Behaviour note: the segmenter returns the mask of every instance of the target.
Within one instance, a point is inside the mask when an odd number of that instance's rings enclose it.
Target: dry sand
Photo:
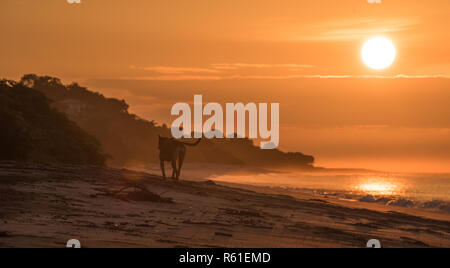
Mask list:
[[[83,247],[273,247],[364,247],[369,239],[378,238],[384,247],[450,247],[450,220],[448,215],[437,215],[406,209],[400,211],[365,203],[349,202],[304,196],[291,196],[257,187],[218,184],[210,181],[184,181],[178,182],[137,171],[86,166],[28,164],[13,162],[0,162],[0,247],[64,247],[68,240],[74,238],[80,240]]]

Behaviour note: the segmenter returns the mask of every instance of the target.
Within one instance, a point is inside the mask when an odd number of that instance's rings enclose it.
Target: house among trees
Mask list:
[[[80,117],[86,112],[87,106],[86,104],[79,100],[73,99],[68,99],[60,101],[54,103],[53,106],[60,111],[65,113],[69,118],[78,118]]]

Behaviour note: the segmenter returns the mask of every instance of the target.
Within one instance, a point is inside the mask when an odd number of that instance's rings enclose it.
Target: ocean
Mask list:
[[[272,173],[250,174],[241,175],[237,174],[209,176],[209,179],[231,183],[236,183],[279,188],[295,192],[306,193],[325,196],[334,196],[338,198],[347,199],[363,202],[367,202],[384,204],[390,206],[413,207],[446,213],[450,213],[450,174],[405,174],[397,173],[329,172],[276,172]]]

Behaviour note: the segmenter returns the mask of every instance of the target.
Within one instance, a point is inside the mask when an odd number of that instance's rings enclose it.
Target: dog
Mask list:
[[[162,174],[163,178],[166,178],[165,169],[165,162],[171,162],[172,166],[172,179],[179,180],[181,172],[182,167],[186,153],[186,146],[192,147],[198,145],[202,139],[198,139],[195,143],[188,143],[179,141],[172,138],[168,138],[159,136],[159,145],[158,147],[160,151],[160,155],[159,155]],[[178,162],[178,168],[177,165],[177,160]]]

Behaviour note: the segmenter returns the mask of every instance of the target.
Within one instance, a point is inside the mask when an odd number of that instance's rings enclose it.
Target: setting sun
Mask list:
[[[381,37],[377,37],[369,40],[364,44],[362,51],[362,58],[365,64],[369,67],[373,69],[378,70],[384,69],[392,65],[396,57],[396,49],[393,43],[389,40],[385,38]]]

